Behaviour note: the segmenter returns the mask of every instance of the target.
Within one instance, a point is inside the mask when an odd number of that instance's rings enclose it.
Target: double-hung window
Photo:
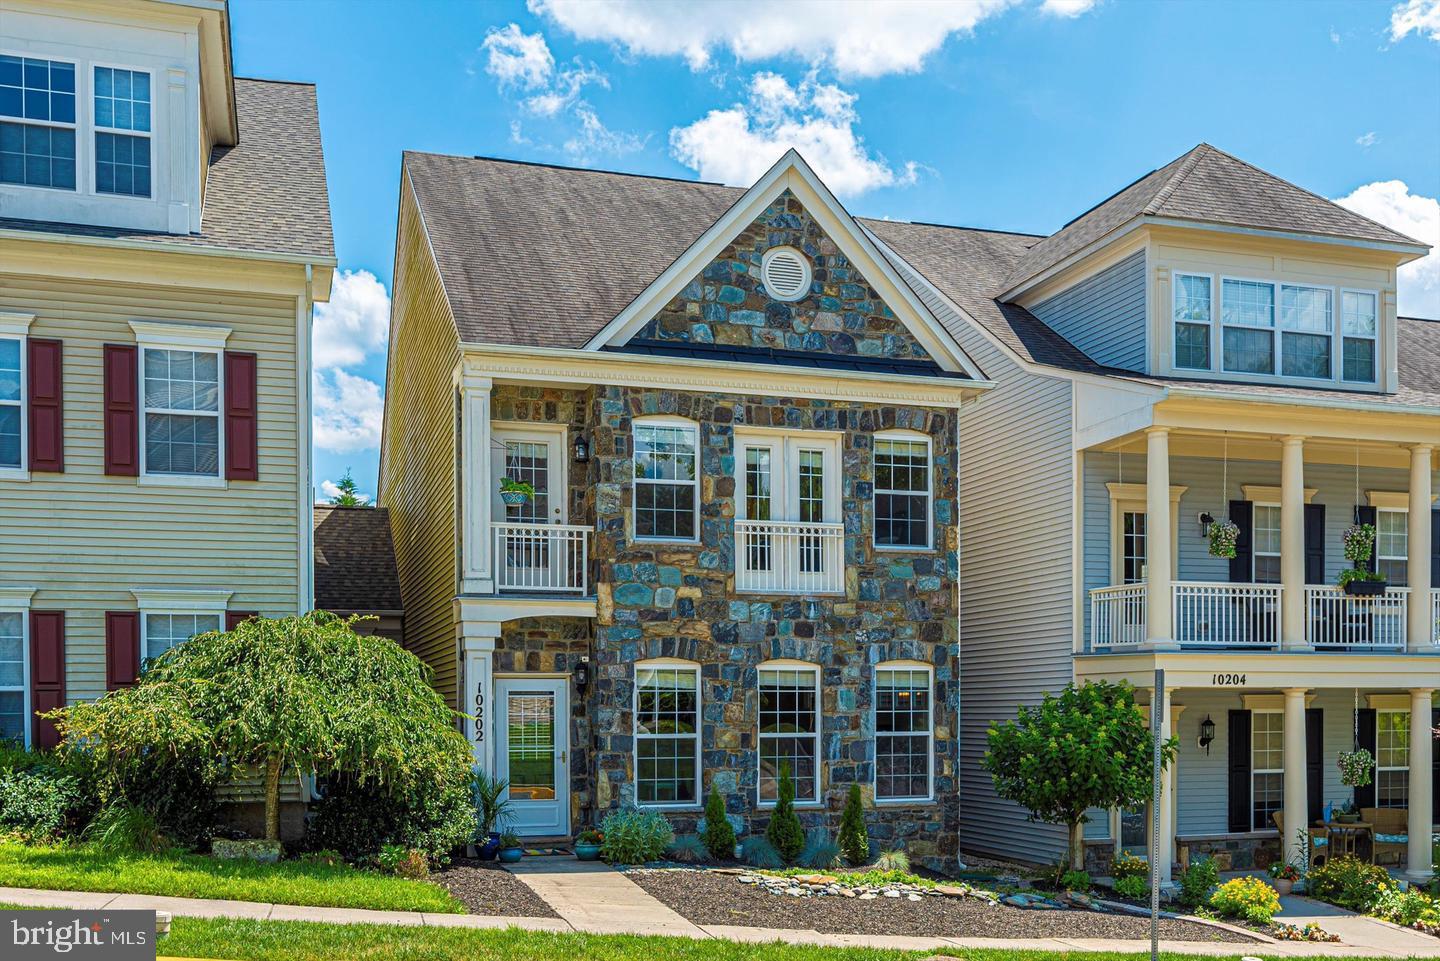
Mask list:
[[[1408,582],[1408,510],[1382,509],[1376,512],[1375,570],[1384,576],[1391,586],[1406,586]]]
[[[1252,788],[1252,830],[1273,830],[1273,814],[1284,809],[1284,714],[1280,711],[1253,711],[1252,715],[1251,752]]]
[[[76,189],[76,72],[74,63],[0,54],[0,183],[70,190]]]
[[[1343,381],[1374,383],[1376,379],[1376,347],[1378,335],[1378,294],[1374,292],[1343,290],[1341,294],[1341,319],[1342,351],[1341,374]]]
[[[144,474],[212,478],[220,477],[220,353],[216,351],[143,347],[143,394],[145,411],[143,421]]]
[[[151,197],[151,156],[152,152],[151,79],[149,72],[111,67],[95,66],[94,71],[95,191],[101,193],[140,197]]]
[[[1375,785],[1377,806],[1384,808],[1408,808],[1410,715],[1408,710],[1381,710],[1376,713],[1376,743],[1377,747]]]
[[[1178,368],[1194,370],[1211,370],[1211,345],[1213,322],[1212,299],[1212,279],[1209,275],[1175,274],[1173,315],[1174,329],[1174,365]]]
[[[689,664],[644,664],[636,664],[634,725],[636,758],[636,803],[649,806],[694,806],[700,801],[700,695],[698,666]]]
[[[874,542],[879,548],[926,549],[931,543],[932,492],[931,485],[932,452],[930,439],[921,437],[877,435],[874,441]]]
[[[24,388],[22,364],[24,342],[21,337],[0,336],[0,469],[21,469],[24,463],[23,424],[24,417],[23,406]]]
[[[142,663],[157,657],[174,647],[200,634],[222,630],[224,617],[221,613],[169,612],[146,612],[143,616],[143,634]]]
[[[634,470],[633,495],[634,535],[637,539],[654,540],[695,541],[698,536],[699,466],[698,461],[699,440],[697,424],[677,421],[637,421],[633,426]]]
[[[1332,378],[1333,291],[1328,288],[1281,283],[1279,321],[1281,333],[1281,369],[1285,376],[1327,380]]]
[[[924,665],[879,665],[875,673],[875,796],[879,801],[902,801],[929,800],[932,795],[932,670]]]
[[[782,765],[787,768],[795,786],[795,801],[816,802],[819,798],[819,668],[812,666],[786,666],[760,667],[758,674],[759,700],[759,799],[762,804],[774,804],[778,799],[778,788]]]
[[[1275,374],[1275,289],[1272,283],[1224,278],[1222,282],[1221,310],[1222,332],[1222,365],[1225,372],[1251,374]]]
[[[10,740],[23,744],[26,736],[27,698],[25,616],[24,611],[0,611],[0,740]]]
[[[1281,509],[1279,505],[1269,504],[1255,504],[1253,508],[1253,538],[1252,542],[1253,578],[1255,583],[1279,583],[1281,579]]]

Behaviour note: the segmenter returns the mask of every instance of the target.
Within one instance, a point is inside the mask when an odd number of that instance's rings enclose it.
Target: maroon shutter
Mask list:
[[[225,433],[225,477],[230,480],[258,480],[257,355],[253,353],[224,351]]]
[[[106,681],[107,691],[131,686],[138,680],[140,663],[140,613],[131,611],[109,611],[105,616],[106,654]]]
[[[137,346],[106,344],[104,348],[104,413],[105,475],[139,476],[138,430],[140,413],[138,399],[139,381],[138,358],[139,352]]]
[[[60,611],[31,611],[30,617],[31,710],[36,715],[62,707],[65,702],[64,613]],[[32,716],[32,745],[42,749],[50,749],[59,745],[59,733],[53,721]]]
[[[28,389],[27,393],[28,439],[28,464],[30,470],[44,472],[64,472],[62,364],[62,344],[61,340],[29,338],[28,343]]]
[[[232,630],[242,622],[253,617],[257,617],[260,615],[255,611],[226,611],[225,628],[227,632]]]

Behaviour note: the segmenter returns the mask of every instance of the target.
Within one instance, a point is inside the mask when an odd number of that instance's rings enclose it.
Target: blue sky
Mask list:
[[[1120,187],[1204,141],[1431,243],[1440,243],[1440,0],[1249,0],[917,0],[901,5],[811,0],[682,4],[668,0],[532,0],[528,3],[231,0],[237,75],[317,82],[341,277],[333,303],[316,314],[316,483],[335,480],[350,466],[364,491],[374,491],[400,158],[403,149],[490,156],[748,184],[789,146],[796,145],[853,212],[862,215],[1050,233]],[[1401,272],[1401,312],[1440,317],[1440,254]]]

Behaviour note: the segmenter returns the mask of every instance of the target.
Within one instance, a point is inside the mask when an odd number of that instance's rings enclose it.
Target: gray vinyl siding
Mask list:
[[[1038,703],[1046,692],[1061,690],[1073,677],[1071,642],[1072,393],[1070,381],[1030,374],[970,326],[912,274],[907,277],[938,318],[955,334],[963,349],[998,386],[962,409],[960,418],[961,662],[960,732],[961,850],[1040,862],[1051,862],[1065,850],[1064,827],[1030,822],[1025,809],[995,797],[991,779],[981,766],[989,724],[1014,717],[1018,706]]]
[[[1098,363],[1146,373],[1145,254],[1142,250],[1033,307],[1029,310]]]

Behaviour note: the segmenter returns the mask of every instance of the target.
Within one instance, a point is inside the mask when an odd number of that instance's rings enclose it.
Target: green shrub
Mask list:
[[[96,802],[102,810],[117,804],[133,804],[149,815],[155,827],[172,842],[193,850],[204,848],[212,838],[222,815],[221,805],[216,796],[216,789],[227,773],[222,767],[207,759],[188,755],[179,757],[147,755],[123,760],[94,771]]]
[[[154,816],[135,803],[123,800],[115,800],[101,810],[86,828],[83,834],[84,839],[103,852],[115,854],[156,854],[169,850],[174,844],[160,828]]]
[[[883,872],[895,872],[908,873],[911,867],[910,860],[907,853],[902,849],[893,849],[881,853],[875,860],[874,866],[875,870]]]
[[[746,838],[742,843],[742,858],[746,864],[758,868],[771,870],[781,868],[784,862],[772,844],[762,836],[752,836]]]
[[[58,761],[54,754],[31,748],[27,748],[12,740],[0,739],[0,775],[28,771],[38,767],[48,769],[56,768]]]
[[[362,860],[389,845],[421,850],[431,859],[444,864],[451,851],[470,842],[474,835],[476,821],[467,772],[456,771],[448,782],[419,783],[409,786],[358,781],[346,776],[327,778],[322,784],[322,797],[314,804],[306,841],[311,850],[334,849],[350,860]]]
[[[804,830],[793,808],[795,789],[788,762],[781,762],[779,771],[778,798],[766,829],[766,838],[785,862],[792,863],[798,858],[805,844]]]
[[[71,824],[71,818],[80,801],[79,782],[74,778],[37,765],[0,777],[0,824],[29,841],[45,842],[59,839]]]
[[[1178,901],[1187,908],[1194,909],[1207,904],[1212,890],[1219,882],[1218,869],[1213,859],[1201,857],[1191,861],[1188,867],[1180,872]]]
[[[627,864],[639,864],[660,859],[674,839],[674,832],[668,821],[659,812],[646,812],[631,809],[610,812],[600,826],[604,837],[601,853],[603,859],[612,863]]]
[[[864,816],[862,792],[859,784],[852,782],[842,816],[838,840],[839,846],[844,857],[851,865],[856,866],[868,863],[870,856],[869,842]]]
[[[1361,913],[1369,913],[1378,902],[1383,891],[1394,886],[1388,872],[1382,867],[1364,862],[1351,855],[1328,860],[1326,864],[1312,870],[1307,878],[1307,893],[1312,897]]]
[[[1139,877],[1147,880],[1150,872],[1148,860],[1125,851],[1121,851],[1111,862],[1111,876],[1117,880],[1127,877]]]
[[[734,858],[736,843],[735,832],[727,817],[724,801],[713,784],[705,804],[703,841],[711,859],[719,861],[728,861]]]
[[[840,857],[840,847],[825,827],[815,827],[806,832],[805,843],[797,860],[801,866],[817,870],[828,870],[836,866]]]
[[[1148,901],[1150,888],[1146,878],[1130,874],[1120,877],[1116,877],[1114,881],[1114,889],[1116,893],[1132,901]]]
[[[428,857],[425,852],[417,849],[407,849],[403,845],[387,844],[382,846],[375,859],[379,867],[387,872],[403,878],[418,880],[426,878],[429,873]]]
[[[1088,872],[1083,871],[1067,870],[1061,875],[1060,886],[1065,891],[1086,892],[1092,887],[1092,880]]]
[[[1431,925],[1440,925],[1440,902],[1413,886],[1409,890],[1401,891],[1395,885],[1381,891],[1372,912],[1376,916],[1388,921],[1407,927],[1412,927],[1418,922],[1423,921]]]
[[[704,841],[698,836],[693,834],[677,835],[665,851],[665,857],[670,860],[685,863],[696,863],[706,861],[709,853]],[[733,847],[730,855],[733,859]]]
[[[1239,877],[1226,882],[1218,887],[1210,896],[1209,905],[1223,916],[1238,918],[1257,924],[1268,925],[1280,907],[1279,895],[1273,887],[1261,879],[1253,877]]]

